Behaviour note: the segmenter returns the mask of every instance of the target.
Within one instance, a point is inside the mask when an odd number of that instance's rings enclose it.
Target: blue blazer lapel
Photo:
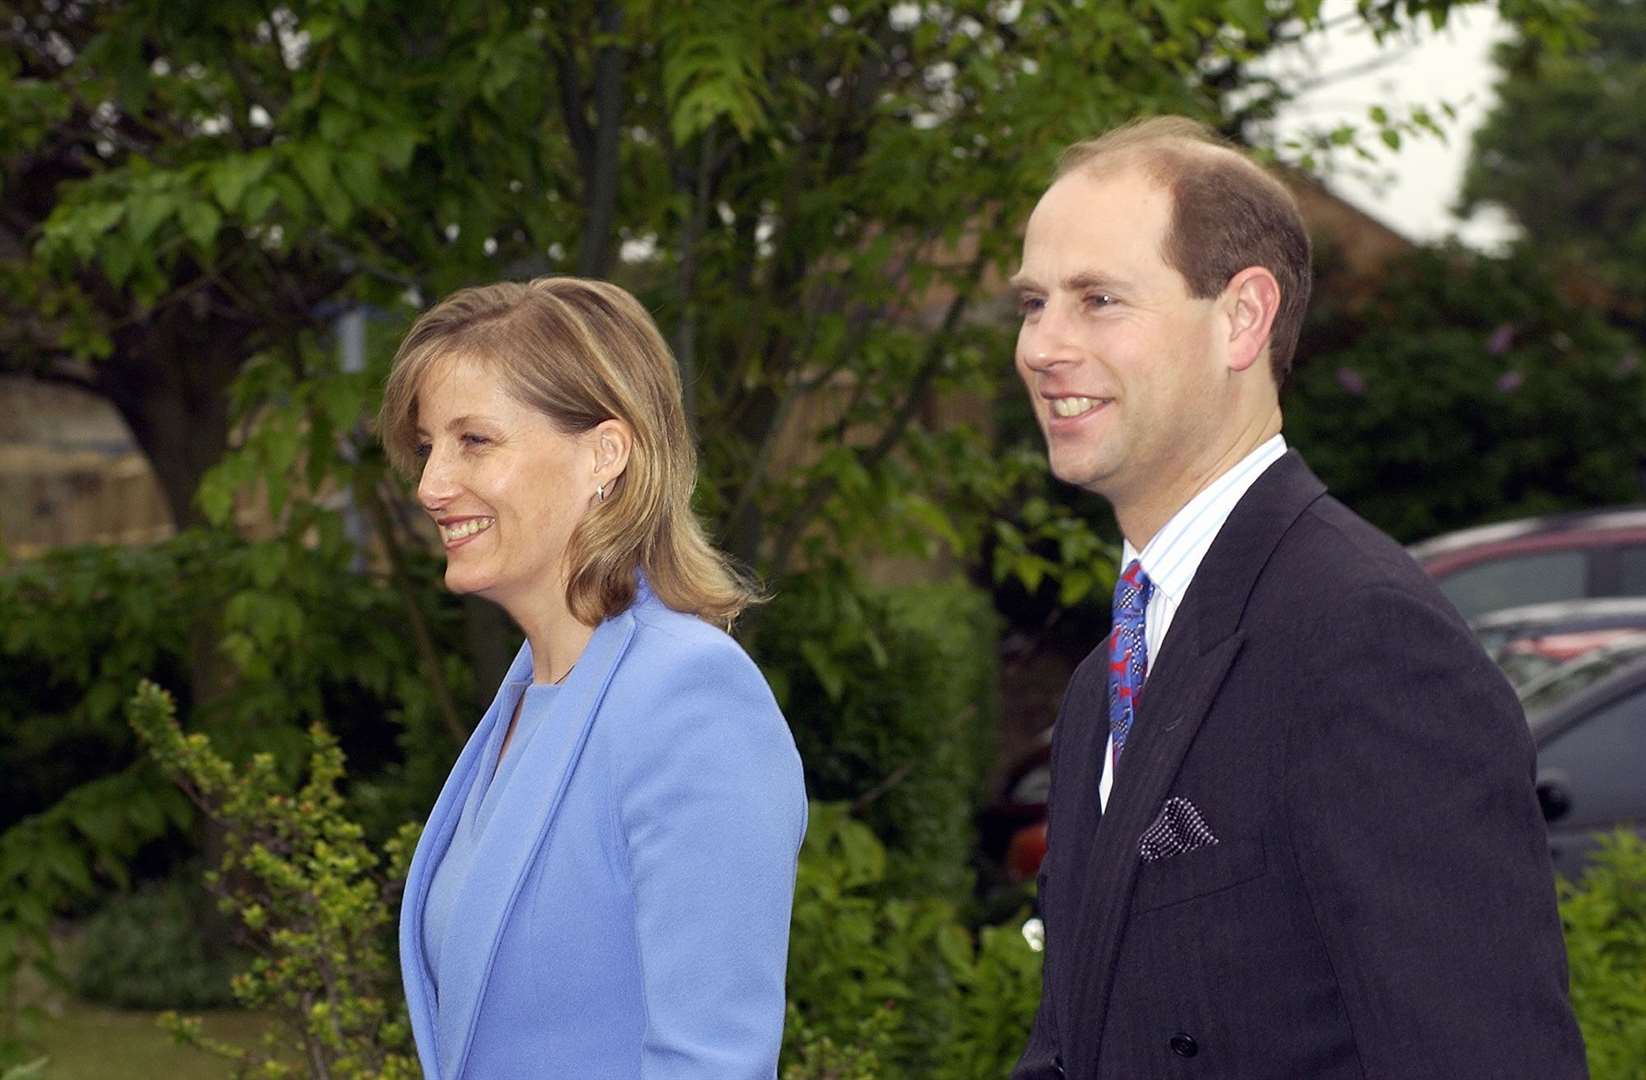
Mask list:
[[[515,766],[516,776],[530,776],[531,781],[511,783],[492,812],[492,820],[508,827],[487,829],[476,853],[473,874],[461,890],[457,905],[464,917],[450,928],[442,948],[441,1004],[433,1044],[438,1050],[440,1068],[429,1080],[454,1080],[463,1075],[481,1004],[504,927],[556,813],[618,663],[633,636],[635,624],[632,609],[600,624],[554,701],[555,721],[545,737],[536,737],[541,724],[510,751],[524,755]],[[472,779],[472,770],[448,809],[454,823]],[[491,716],[492,723],[507,723],[507,717]],[[439,805],[448,803],[444,791]]]
[[[435,1047],[436,993],[432,975],[428,968],[424,950],[424,912],[434,871],[445,854],[495,726],[505,696],[504,685],[531,677],[532,661],[529,647],[522,644],[485,716],[470,736],[446,780],[418,842],[404,888],[399,933],[400,953],[409,1014],[425,1075],[433,1080],[441,1075],[425,1049]]]

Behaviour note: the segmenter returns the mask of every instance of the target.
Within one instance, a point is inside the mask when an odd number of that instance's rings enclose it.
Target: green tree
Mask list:
[[[1018,226],[1058,146],[1139,112],[1170,110],[1217,118],[1262,50],[1318,21],[1318,4],[1164,0],[1125,6],[959,0],[943,4],[570,0],[550,6],[459,0],[311,0],[292,4],[9,1],[0,11],[0,354],[6,364],[82,384],[116,403],[154,463],[179,523],[200,519],[194,491],[229,442],[229,386],[255,355],[273,355],[302,381],[324,352],[302,342],[342,306],[366,303],[398,320],[457,284],[545,271],[624,276],[649,300],[678,351],[706,455],[704,507],[733,551],[773,572],[873,543],[964,543],[979,533],[972,511],[997,504],[1015,479],[973,437],[930,429],[924,405],[942,387],[989,391],[1006,369],[995,266],[1013,257]],[[1362,7],[1360,16],[1382,29],[1446,14],[1448,2],[1408,0]],[[1507,14],[1548,24],[1564,9],[1560,0],[1516,3]]]
[[[1646,326],[1646,115],[1638,106],[1646,90],[1646,6],[1634,0],[1590,0],[1585,36],[1565,49],[1553,50],[1535,36],[1521,34],[1497,47],[1493,59],[1499,71],[1496,103],[1476,135],[1460,198],[1464,211],[1488,203],[1504,208],[1524,230],[1527,244],[1567,272],[1574,286],[1600,286],[1586,290],[1638,326]]]

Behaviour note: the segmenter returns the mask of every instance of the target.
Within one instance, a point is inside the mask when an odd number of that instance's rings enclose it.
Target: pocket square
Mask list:
[[[1169,858],[1218,843],[1218,839],[1207,825],[1196,807],[1186,798],[1174,796],[1165,800],[1157,819],[1140,835],[1139,848],[1142,861],[1153,862]]]

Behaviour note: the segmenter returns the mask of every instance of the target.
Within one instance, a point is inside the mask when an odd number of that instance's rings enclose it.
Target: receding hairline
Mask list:
[[[1233,145],[1199,124],[1152,132],[1144,125],[1130,126],[1069,146],[1060,157],[1053,175],[1053,184],[1075,174],[1099,181],[1129,171],[1141,172],[1157,187],[1171,194],[1178,180],[1194,166],[1214,167],[1221,164],[1246,170],[1251,177],[1292,197],[1280,180]]]

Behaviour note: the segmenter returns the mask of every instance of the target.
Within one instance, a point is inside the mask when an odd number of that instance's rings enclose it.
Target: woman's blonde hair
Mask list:
[[[679,375],[671,353],[648,312],[631,294],[611,283],[570,277],[544,277],[525,283],[507,282],[461,289],[419,317],[398,349],[385,389],[378,427],[390,460],[403,474],[417,474],[418,392],[430,371],[455,355],[493,366],[514,398],[544,413],[563,434],[581,434],[614,417],[628,424],[634,435],[627,467],[574,529],[566,553],[568,610],[589,626],[626,609],[634,600],[637,570],[643,570],[653,592],[669,607],[727,626],[743,608],[759,599],[751,582],[709,543],[690,505],[696,478],[696,453],[685,419]]]

